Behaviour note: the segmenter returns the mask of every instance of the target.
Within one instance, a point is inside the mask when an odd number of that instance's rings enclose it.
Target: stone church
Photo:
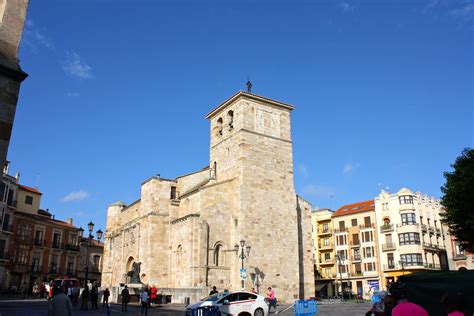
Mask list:
[[[247,92],[240,91],[209,112],[206,117],[210,123],[210,153],[209,166],[201,170],[172,179],[166,179],[156,175],[141,183],[141,195],[138,200],[128,205],[118,201],[108,207],[102,278],[102,286],[118,290],[117,285],[130,283],[130,273],[139,263],[140,269],[139,276],[142,283],[156,285],[161,293],[172,295],[172,302],[183,303],[185,297],[196,300],[207,295],[211,286],[216,286],[219,291],[245,289],[250,291],[253,287],[265,295],[268,286],[274,287],[277,298],[283,302],[314,296],[314,271],[311,232],[311,216],[309,204],[296,195],[294,187],[290,116],[293,106]],[[249,255],[244,260],[247,277],[242,279],[240,273],[242,262],[238,248],[241,240],[245,241],[244,253]]]

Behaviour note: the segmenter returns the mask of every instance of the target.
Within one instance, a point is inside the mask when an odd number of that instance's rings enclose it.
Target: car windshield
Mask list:
[[[214,294],[203,299],[200,301],[212,301],[212,302],[216,301],[220,299],[226,295],[230,293],[217,293],[215,294]]]

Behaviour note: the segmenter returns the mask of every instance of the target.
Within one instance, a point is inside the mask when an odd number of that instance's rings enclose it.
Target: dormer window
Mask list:
[[[233,111],[229,111],[227,114],[227,118],[229,129],[230,130],[234,129],[233,128],[233,123],[234,115]]]

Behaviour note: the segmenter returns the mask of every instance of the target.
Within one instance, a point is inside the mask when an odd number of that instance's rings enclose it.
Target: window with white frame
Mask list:
[[[415,254],[404,254],[400,256],[401,258],[402,263],[403,261],[404,266],[414,266],[423,265],[422,255],[417,253],[413,253]]]
[[[419,244],[420,244],[420,242],[419,233],[415,233],[411,232],[412,233],[405,233],[399,234],[399,241],[400,245]]]
[[[413,196],[409,195],[402,195],[404,196],[399,196],[399,200],[400,204],[413,204]]]
[[[403,213],[405,214],[401,214],[401,217],[402,225],[412,225],[416,223],[416,220],[415,213]]]

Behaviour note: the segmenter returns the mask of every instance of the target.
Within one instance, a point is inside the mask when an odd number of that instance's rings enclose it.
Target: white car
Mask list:
[[[263,296],[249,292],[239,291],[240,292],[224,293],[220,293],[212,295],[205,299],[195,304],[187,306],[186,315],[193,315],[192,311],[197,308],[209,306],[217,306],[222,316],[229,315],[242,315],[263,316],[267,316],[269,308],[264,296]]]

